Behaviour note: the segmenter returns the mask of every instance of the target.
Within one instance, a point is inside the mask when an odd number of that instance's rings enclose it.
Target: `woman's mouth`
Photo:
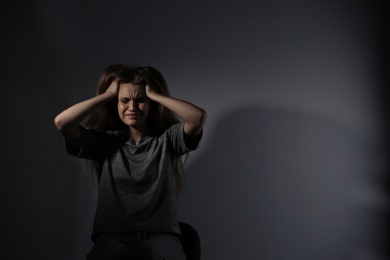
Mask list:
[[[136,118],[140,115],[136,113],[132,113],[130,114],[124,114],[125,118],[126,117],[134,119],[132,118]]]

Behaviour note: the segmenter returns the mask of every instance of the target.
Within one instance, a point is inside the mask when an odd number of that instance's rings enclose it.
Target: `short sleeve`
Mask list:
[[[80,132],[80,148],[76,147],[69,142],[65,138],[65,145],[67,153],[72,156],[78,158],[88,159],[98,161],[104,156],[104,149],[105,151],[104,145],[107,134],[87,129],[82,126],[79,126]]]
[[[198,135],[196,139],[189,141],[186,137],[185,133],[184,132],[184,123],[179,123],[172,126],[167,131],[169,137],[172,143],[174,149],[178,155],[183,155],[187,153],[197,149],[199,145],[202,138],[202,135],[203,131]]]

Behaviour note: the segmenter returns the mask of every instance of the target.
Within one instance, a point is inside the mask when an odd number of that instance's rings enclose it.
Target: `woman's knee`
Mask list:
[[[184,252],[180,242],[176,237],[169,235],[156,235],[158,236],[153,236],[146,240],[141,243],[134,248],[131,259],[142,260],[161,260],[165,259],[176,260],[181,260],[185,259]]]
[[[87,257],[87,260],[118,260],[127,259],[127,257],[130,253],[130,249],[120,241],[110,238],[103,238],[97,240],[94,245]]]

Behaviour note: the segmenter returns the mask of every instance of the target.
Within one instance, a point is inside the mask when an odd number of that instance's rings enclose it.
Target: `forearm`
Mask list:
[[[92,112],[98,107],[102,104],[113,98],[116,95],[107,92],[102,94],[74,105],[65,110],[59,114],[55,118],[55,125],[59,131],[64,130],[69,127],[75,127]]]
[[[185,121],[185,132],[190,135],[196,135],[200,132],[204,125],[207,117],[206,111],[199,107],[193,104],[186,101],[171,97],[162,95],[154,93],[148,97],[164,106],[176,114]]]

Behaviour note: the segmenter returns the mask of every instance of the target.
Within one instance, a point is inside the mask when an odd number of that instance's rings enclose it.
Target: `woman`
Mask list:
[[[181,157],[196,148],[199,144],[206,119],[206,111],[188,102],[170,97],[163,76],[153,67],[141,67],[133,69],[125,65],[117,64],[108,67],[101,73],[98,83],[97,96],[72,106],[55,117],[55,126],[64,136],[68,153],[79,158],[88,159],[97,174],[99,184],[98,201],[92,236],[95,245],[86,259],[94,259],[185,259],[180,240],[180,233],[176,210],[176,192],[180,189]],[[80,122],[90,115],[87,127],[80,126]],[[182,120],[175,120],[174,113]]]

